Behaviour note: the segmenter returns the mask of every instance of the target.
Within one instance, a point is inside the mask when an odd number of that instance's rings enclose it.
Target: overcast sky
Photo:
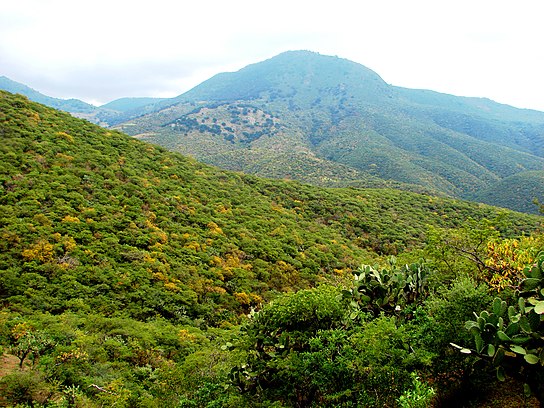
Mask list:
[[[105,103],[122,96],[147,96],[170,97],[178,95],[219,72],[234,71],[286,51],[303,49],[346,58],[362,64],[375,71],[388,83],[409,88],[424,88],[457,95],[486,97],[518,107],[544,110],[544,2],[540,0],[361,0],[357,1],[283,0],[266,1],[246,0],[205,0],[183,1],[153,0],[0,0],[0,74],[54,97],[67,98],[73,97],[95,104]]]

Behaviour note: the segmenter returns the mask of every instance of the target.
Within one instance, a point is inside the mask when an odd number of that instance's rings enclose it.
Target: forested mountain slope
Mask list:
[[[534,212],[538,207],[534,201],[527,201],[532,197],[538,199],[541,204],[544,196],[544,171],[529,171],[512,175],[504,179],[488,188],[477,193],[472,198],[473,200],[486,203],[492,203],[495,205],[507,208],[517,208],[521,211],[529,213]],[[510,194],[503,194],[506,190]]]
[[[125,132],[225,169],[281,179],[294,179],[322,186],[392,187],[409,191],[426,192],[473,200],[485,196],[485,202],[527,212],[538,212],[533,199],[544,200],[541,189],[525,188],[526,195],[514,197],[510,190],[502,188],[503,180],[519,174],[518,180],[525,180],[524,172],[541,171],[544,167],[544,113],[525,109],[518,109],[482,98],[459,97],[430,91],[401,88],[387,84],[372,70],[351,61],[304,51],[290,51],[265,61],[250,65],[237,72],[219,74],[175,98],[122,98],[97,108],[79,101],[51,98],[4,77],[0,78],[0,89],[21,93],[38,102],[63,110],[103,126],[117,126]]]
[[[1,207],[3,292],[5,299],[23,303],[40,301],[40,307],[56,312],[73,307],[89,307],[107,314],[125,313],[140,318],[158,313],[169,318],[186,315],[193,317],[229,313],[236,309],[236,294],[244,292],[268,298],[275,292],[311,286],[338,273],[347,273],[363,260],[417,246],[421,241],[429,224],[437,226],[456,226],[468,217],[493,217],[497,210],[490,207],[392,190],[321,189],[293,182],[272,181],[219,170],[126,136],[3,92],[2,97],[2,192]],[[536,218],[510,213],[509,217],[518,227],[529,228],[537,224]]]

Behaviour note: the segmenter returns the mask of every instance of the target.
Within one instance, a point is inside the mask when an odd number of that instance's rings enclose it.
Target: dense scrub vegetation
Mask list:
[[[480,350],[463,326],[498,296],[509,304],[519,304],[516,289],[524,277],[523,267],[534,264],[543,246],[539,217],[501,211],[493,207],[386,189],[322,189],[293,182],[268,180],[222,171],[34,103],[2,91],[0,95],[0,152],[3,165],[0,171],[0,297],[0,344],[3,354],[0,404],[27,406],[213,407],[266,406],[417,406],[456,399],[460,389],[467,400],[498,388],[494,365],[473,365]],[[516,380],[499,395],[515,404],[523,400],[526,367],[521,363],[511,374]],[[461,354],[450,342],[474,353]],[[542,346],[530,344],[531,355]]]

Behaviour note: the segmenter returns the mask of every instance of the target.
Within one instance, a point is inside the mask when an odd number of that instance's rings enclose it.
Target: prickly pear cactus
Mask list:
[[[520,284],[517,294],[517,304],[509,305],[499,298],[495,298],[490,311],[483,311],[479,314],[475,313],[475,320],[466,322],[465,327],[473,334],[475,349],[471,350],[452,344],[464,353],[474,353],[481,357],[490,359],[497,370],[497,377],[504,381],[506,365],[516,375],[522,374],[530,383],[533,371],[542,374],[544,365],[544,251],[538,255],[535,265],[528,266],[524,270],[524,278]]]
[[[367,265],[361,266],[355,275],[353,287],[349,290],[342,291],[345,298],[351,299],[352,307],[359,310],[369,312],[377,315],[381,312],[389,312],[400,311],[408,304],[412,304],[421,299],[428,293],[427,280],[429,272],[426,266],[422,264],[405,265],[400,268],[396,266],[396,261],[394,257],[389,260],[389,267],[381,269]]]

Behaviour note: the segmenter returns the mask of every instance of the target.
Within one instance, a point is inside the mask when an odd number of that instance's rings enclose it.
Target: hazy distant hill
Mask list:
[[[164,98],[137,97],[136,97],[127,97],[123,98],[117,99],[106,104],[100,106],[100,108],[105,109],[113,110],[121,112],[126,112],[137,109],[141,108],[147,105],[152,105],[164,100]]]
[[[25,85],[12,80],[4,76],[0,76],[0,89],[13,93],[18,93],[27,96],[30,100],[47,105],[48,106],[75,114],[81,113],[88,114],[93,113],[98,109],[94,106],[86,103],[77,99],[60,99],[47,96]]]
[[[121,98],[110,102],[99,107],[86,103],[77,99],[60,99],[47,96],[25,85],[12,80],[4,76],[0,77],[0,90],[5,90],[12,93],[18,93],[26,96],[31,100],[53,108],[68,112],[76,116],[104,126],[108,126],[119,123],[144,114],[158,110],[157,104],[165,99],[161,98],[146,98],[148,97]]]
[[[405,89],[388,85],[376,73],[361,65],[344,59],[303,51],[292,51],[244,68],[237,72],[216,75],[184,94],[156,105],[160,110],[124,123],[120,128],[131,134],[225,168],[267,176],[297,179],[323,185],[385,185],[442,192],[450,196],[471,198],[506,178],[522,172],[544,170],[544,112],[518,109],[485,99],[460,97],[429,91]],[[524,197],[523,203],[531,202],[534,197]],[[510,192],[504,191],[500,194],[506,197]]]

